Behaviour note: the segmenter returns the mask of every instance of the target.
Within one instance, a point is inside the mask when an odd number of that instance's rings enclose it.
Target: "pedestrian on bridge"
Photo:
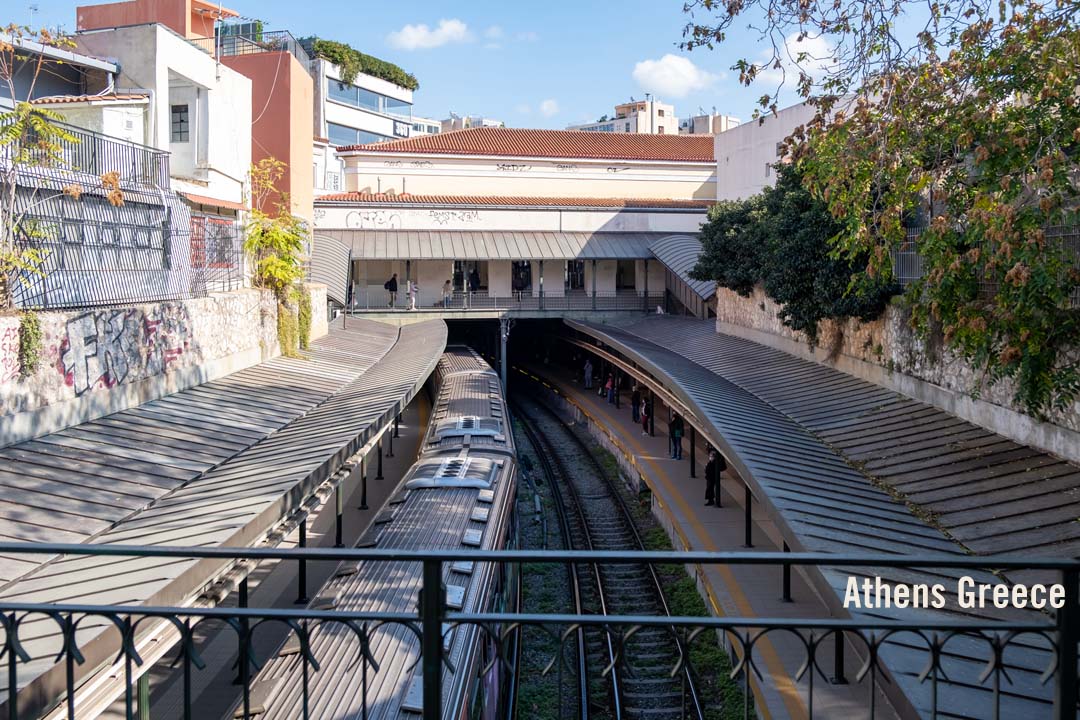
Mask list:
[[[388,291],[389,299],[388,307],[393,307],[396,303],[398,290],[397,273],[394,273],[390,279],[384,284],[384,289]]]
[[[708,461],[705,467],[706,491],[706,506],[711,506],[722,507],[721,494],[721,472],[727,468],[724,458],[715,449],[710,448],[708,457]]]
[[[453,292],[453,285],[451,280],[447,279],[443,286],[442,292],[443,298],[443,308],[449,308]]]

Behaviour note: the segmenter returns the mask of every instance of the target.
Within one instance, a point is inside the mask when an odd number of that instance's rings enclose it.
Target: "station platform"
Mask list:
[[[1072,557],[1078,525],[1059,521],[1057,507],[1072,519],[1080,514],[1074,492],[1080,473],[1074,465],[1035,449],[1023,447],[934,408],[843,373],[740,338],[717,333],[713,322],[667,316],[651,316],[613,325],[567,321],[567,353],[592,354],[597,368],[607,368],[636,380],[657,393],[656,427],[659,435],[670,411],[679,411],[701,439],[724,453],[731,471],[725,496],[742,505],[750,495],[755,532],[772,539],[771,549],[845,554],[872,552],[910,556],[973,555],[1007,552],[1054,558]],[[986,639],[952,638],[941,653],[933,682],[922,674],[932,657],[923,639],[883,642],[878,654],[889,675],[889,699],[902,715],[951,714],[963,717],[991,717],[996,701],[1006,716],[1043,716],[1051,710],[1051,691],[1040,679],[1052,659],[1047,642],[1021,640],[1006,653],[1000,693],[982,673],[991,657]],[[959,608],[951,590],[944,610],[844,610],[843,600],[848,577],[876,578],[890,585],[943,582],[950,588],[963,573],[993,585],[1004,579],[997,575],[915,567],[895,570],[820,567],[802,573],[803,582],[829,616],[918,622],[948,619],[1046,621],[1036,612]],[[677,510],[683,502],[682,529],[690,533],[710,530],[696,511],[703,485],[667,500]],[[776,578],[751,577],[742,589],[774,598]],[[725,532],[735,531],[735,544],[714,543],[721,550],[742,546],[742,507]],[[1061,581],[1057,578],[1011,572],[1005,581]],[[624,404],[621,423],[629,425],[630,408]],[[596,398],[581,398],[598,410]],[[704,541],[694,549],[712,549]]]
[[[643,435],[641,425],[632,421],[628,392],[623,392],[618,409],[594,390],[585,390],[581,376],[555,366],[522,365],[518,371],[546,385],[566,403],[569,413],[590,426],[591,432],[603,434],[603,444],[627,462],[638,476],[634,479],[651,492],[654,514],[666,529],[676,549],[713,552],[746,550],[772,552],[783,549],[776,528],[762,513],[755,517],[752,530],[753,548],[744,548],[742,482],[734,472],[722,473],[722,506],[704,506],[706,442],[698,436],[696,448],[696,477],[690,477],[689,437],[684,438],[682,460],[672,460],[665,419],[655,423],[655,436]],[[695,566],[692,571],[713,615],[770,618],[830,618],[831,612],[799,569],[792,571],[789,603],[783,599],[781,578],[777,571],[748,566]],[[754,664],[758,675],[750,679],[758,718],[800,720],[811,717],[807,677],[795,679],[806,659],[805,646],[788,633],[774,633],[755,644]],[[858,666],[852,653],[845,657],[845,684],[833,684],[818,676],[813,687],[813,716],[832,718],[864,716],[871,687],[869,681],[855,681]],[[898,717],[879,688],[877,693],[878,718]],[[822,670],[834,670],[832,646],[817,651]]]
[[[203,546],[248,546],[262,542],[290,516],[303,516],[319,488],[329,483],[346,460],[379,438],[423,386],[445,348],[447,327],[439,320],[401,328],[353,318],[336,325],[301,358],[278,358],[199,386],[94,421],[0,450],[0,456],[13,462],[2,473],[11,484],[0,502],[1,532],[13,540],[99,544]],[[101,605],[184,605],[193,602],[212,580],[233,566],[231,561],[26,555],[7,558],[0,596],[4,601]],[[62,644],[58,626],[51,619],[32,617],[20,624],[20,640],[33,660],[19,666],[19,715],[36,716],[64,691],[63,665],[54,665]],[[86,662],[76,666],[79,679],[96,671],[117,652],[117,640],[107,619],[92,617],[80,623],[76,637]]]

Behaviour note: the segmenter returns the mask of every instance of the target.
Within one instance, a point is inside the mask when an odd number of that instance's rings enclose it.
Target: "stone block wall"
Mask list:
[[[0,446],[4,446],[106,415],[234,372],[280,354],[277,338],[277,303],[270,292],[250,288],[196,299],[115,307],[39,313],[42,330],[42,357],[36,372],[23,378],[19,362],[19,316],[0,316]],[[313,309],[312,338],[327,334],[325,285],[310,285]]]
[[[842,322],[824,321],[819,329],[819,346],[810,349],[804,334],[785,327],[777,316],[779,308],[758,286],[748,298],[721,287],[717,294],[717,331],[746,338],[837,369],[889,388],[942,409],[1021,443],[1031,445],[1074,461],[1080,461],[1080,401],[1067,410],[1054,413],[1048,422],[1040,422],[1029,416],[1012,400],[1014,385],[1008,379],[989,386],[981,371],[937,343],[922,340],[909,325],[909,314],[897,297],[880,319],[865,323],[852,319]]]

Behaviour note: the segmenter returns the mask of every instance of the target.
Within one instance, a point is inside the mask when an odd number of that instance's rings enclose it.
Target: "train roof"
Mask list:
[[[436,367],[432,380],[436,388],[432,417],[423,446],[423,453],[454,452],[464,446],[498,453],[513,453],[513,440],[509,429],[506,409],[499,377],[481,356],[471,349],[463,346],[449,346]]]

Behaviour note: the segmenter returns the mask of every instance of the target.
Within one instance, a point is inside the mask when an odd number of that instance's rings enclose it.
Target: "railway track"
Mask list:
[[[673,678],[671,672],[684,649],[675,634],[662,627],[641,629],[626,642],[619,659],[618,639],[596,627],[578,633],[580,690],[583,699],[580,714],[584,718],[614,718],[618,720],[703,720],[703,710],[691,669],[686,664]],[[583,441],[544,404],[527,396],[518,396],[515,414],[529,443],[533,445],[551,488],[567,547],[582,550],[643,550],[643,543],[630,512],[611,477]],[[605,564],[578,564],[571,572],[571,591],[579,613],[600,615],[670,615],[659,578],[650,565]]]

